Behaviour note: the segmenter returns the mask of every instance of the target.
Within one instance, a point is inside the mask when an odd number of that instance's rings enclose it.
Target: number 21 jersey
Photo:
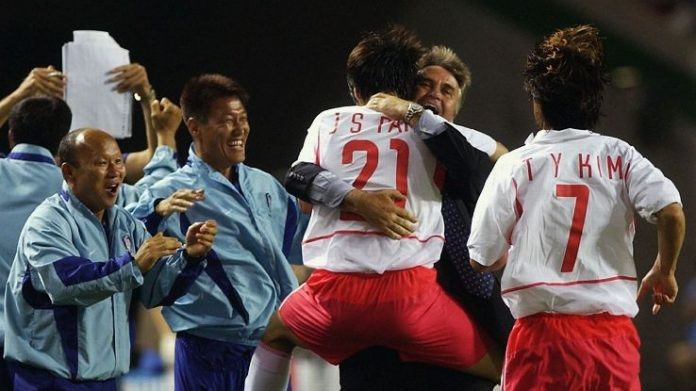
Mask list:
[[[315,204],[302,246],[305,265],[337,272],[355,272],[382,273],[387,270],[398,270],[418,266],[432,266],[439,258],[444,239],[444,228],[441,212],[441,197],[436,178],[436,161],[425,145],[408,125],[400,121],[393,121],[377,112],[360,106],[348,106],[325,111],[318,116],[310,127],[298,161],[314,163],[332,172],[355,187],[367,191],[395,189],[406,196],[406,202],[396,204],[410,211],[416,216],[418,222],[414,233],[399,240],[391,239],[363,220],[360,216]]]

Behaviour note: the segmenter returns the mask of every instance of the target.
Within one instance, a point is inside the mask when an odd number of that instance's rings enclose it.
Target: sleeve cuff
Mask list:
[[[197,264],[203,262],[206,258],[206,256],[196,257],[189,255],[190,254],[184,248],[182,251],[184,259],[186,260],[187,264]]]
[[[434,114],[431,110],[425,110],[421,115],[417,125],[415,126],[414,130],[420,138],[425,140],[438,135],[445,131],[447,126],[446,125],[447,121],[443,118],[439,116]]]
[[[145,225],[146,229],[150,235],[155,235],[158,231],[159,226],[164,219],[164,217],[160,215],[156,212],[156,208],[157,204],[163,200],[163,198],[158,198],[151,204],[152,206],[151,210],[149,210],[150,213],[142,220]]]
[[[339,206],[345,197],[353,188],[353,187],[345,182],[329,171],[323,171],[316,176],[309,191],[309,196],[312,203],[326,206],[332,208]]]
[[[130,253],[127,253],[127,256],[130,258],[129,263],[130,268],[130,272],[129,274],[133,277],[136,284],[138,286],[142,285],[144,281],[144,275],[139,266],[136,262],[134,255]]]

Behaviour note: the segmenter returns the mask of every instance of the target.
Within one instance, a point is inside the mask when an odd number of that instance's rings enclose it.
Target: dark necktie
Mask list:
[[[494,287],[494,277],[492,273],[478,273],[473,270],[469,263],[469,254],[466,244],[471,229],[465,224],[454,200],[447,196],[443,196],[442,212],[445,228],[445,242],[443,251],[446,251],[453,265],[459,276],[459,279],[468,293],[478,297],[488,298],[492,295]]]

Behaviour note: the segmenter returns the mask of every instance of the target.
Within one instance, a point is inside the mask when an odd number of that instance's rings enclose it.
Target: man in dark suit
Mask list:
[[[513,319],[501,299],[499,286],[493,274],[477,274],[471,269],[466,245],[475,204],[494,161],[508,149],[485,134],[451,123],[460,109],[464,95],[471,82],[470,71],[451,49],[435,45],[419,62],[420,71],[415,90],[414,103],[381,93],[373,96],[367,106],[395,119],[404,120],[412,126],[445,169],[442,210],[445,223],[446,243],[437,266],[439,283],[465,307],[503,352]],[[341,363],[341,385],[344,390],[426,389],[431,390],[465,389],[490,390],[495,385],[490,381],[452,370],[419,363],[405,363],[399,360],[396,352],[379,346],[361,352]],[[395,238],[411,233],[413,220],[409,212],[396,206],[393,201],[395,189],[370,193],[354,188],[320,167],[312,164],[301,163],[291,168],[286,177],[286,189],[304,201],[337,207],[357,213],[387,234]]]

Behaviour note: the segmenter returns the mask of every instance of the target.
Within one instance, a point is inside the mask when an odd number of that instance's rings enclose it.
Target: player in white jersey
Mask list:
[[[557,31],[539,44],[528,57],[524,85],[532,95],[535,118],[541,130],[526,145],[503,156],[495,166],[485,185],[475,210],[468,244],[474,268],[489,270],[501,267],[507,262],[501,283],[503,297],[516,319],[506,352],[503,388],[510,390],[578,388],[589,389],[639,389],[639,340],[631,319],[637,312],[637,277],[633,259],[634,213],[658,225],[659,252],[653,268],[643,280],[640,293],[653,289],[655,301],[654,313],[664,304],[673,302],[678,291],[674,273],[684,234],[684,217],[679,194],[673,183],[630,145],[618,139],[587,131],[597,122],[605,78],[602,69],[602,46],[596,29],[587,25]]]
[[[404,122],[391,120],[380,113],[362,106],[348,106],[325,111],[318,116],[310,128],[298,160],[304,162],[314,162],[366,192],[387,189],[397,189],[405,198],[395,201],[410,210],[418,221],[415,231],[399,240],[394,240],[372,226],[358,215],[319,205],[315,206],[303,242],[303,254],[305,265],[315,269],[324,269],[336,272],[383,273],[388,270],[400,270],[420,266],[431,267],[439,257],[444,239],[444,226],[441,213],[441,195],[436,180],[436,160],[410,126]]]
[[[398,351],[403,360],[425,362],[457,369],[487,378],[500,378],[489,351],[490,341],[478,329],[471,318],[436,282],[433,264],[439,257],[443,242],[443,225],[441,213],[441,195],[436,185],[436,161],[407,123],[392,120],[364,107],[351,106],[324,111],[312,124],[299,160],[315,163],[350,181],[358,188],[368,190],[398,189],[395,202],[403,204],[419,219],[413,232],[397,240],[392,239],[357,216],[331,208],[317,207],[313,212],[303,243],[304,263],[316,269],[304,285],[287,297],[271,320],[260,345],[254,354],[245,386],[246,390],[284,390],[290,353],[297,344],[308,348],[335,365],[366,347],[381,345]],[[424,51],[420,41],[406,29],[395,27],[381,33],[369,33],[351,52],[347,65],[349,86],[356,103],[362,105],[376,92],[390,92],[402,97],[411,97],[417,71],[416,63]]]

